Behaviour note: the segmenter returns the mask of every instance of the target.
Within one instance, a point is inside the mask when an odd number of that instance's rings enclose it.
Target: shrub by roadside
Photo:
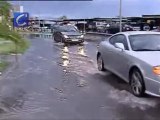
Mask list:
[[[0,61],[0,74],[1,76],[1,72],[5,70],[9,64],[8,62],[4,61]]]
[[[0,39],[0,55],[9,55],[15,53],[16,53],[16,47],[15,43],[12,42],[12,41]],[[24,53],[26,49],[27,49],[29,45],[28,41],[25,41],[24,44],[19,46],[17,44],[17,53],[19,54]]]
[[[1,55],[9,55],[15,53],[19,54],[20,52],[20,54],[25,52],[26,48],[27,49],[29,45],[28,43],[20,34],[13,30],[10,30],[9,27],[5,24],[0,23],[0,39],[1,37],[0,42],[0,57],[1,59]],[[3,64],[2,65],[1,67],[0,65],[0,69],[4,69],[5,68]],[[2,61],[0,58],[0,62]],[[7,64],[4,65],[6,66],[9,64],[5,65]]]
[[[4,0],[1,0],[0,3],[0,15],[1,19],[0,24],[0,72],[4,70],[8,65],[8,63],[4,60],[2,59],[2,55],[9,55],[13,53],[24,53],[24,52],[28,47],[28,42],[17,32],[13,29],[12,22],[10,14],[10,9],[11,11],[12,7],[10,3]]]

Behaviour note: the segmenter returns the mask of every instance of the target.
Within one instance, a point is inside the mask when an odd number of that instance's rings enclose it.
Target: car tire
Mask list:
[[[57,39],[57,38],[54,34],[53,38],[56,43],[58,42]]]
[[[85,45],[84,44],[84,42],[79,42],[78,44],[81,46]]]
[[[63,39],[61,36],[59,41],[62,43],[65,43],[64,39]]]
[[[138,97],[143,97],[145,92],[145,87],[143,78],[141,73],[138,69],[134,69],[131,74],[130,77],[130,82],[131,90],[134,95]]]
[[[102,59],[101,55],[98,55],[97,60],[97,64],[99,72],[100,71],[105,71],[103,59]]]

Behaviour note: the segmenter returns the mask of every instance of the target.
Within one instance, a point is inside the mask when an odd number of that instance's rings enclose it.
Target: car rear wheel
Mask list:
[[[143,78],[140,72],[138,72],[140,71],[136,69],[132,71],[134,72],[131,73],[130,81],[131,89],[133,94],[138,97],[142,97],[144,95],[145,89]]]
[[[53,38],[55,42],[59,42],[57,36],[55,35],[53,35]]]
[[[103,60],[101,56],[102,55],[98,55],[97,62],[98,70],[101,71],[105,71]]]
[[[55,35],[53,35],[53,39],[56,43],[57,41]]]

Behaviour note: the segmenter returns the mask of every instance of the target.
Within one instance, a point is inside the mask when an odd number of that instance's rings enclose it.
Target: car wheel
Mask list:
[[[65,42],[62,37],[60,37],[60,41],[61,43],[65,43]]]
[[[52,35],[52,39],[54,40],[54,35]]]
[[[58,43],[57,38],[54,34],[53,38],[56,43],[57,41]]]
[[[81,46],[85,45],[84,44],[84,42],[77,43]]]
[[[100,71],[105,71],[103,60],[100,54],[97,59],[97,64],[99,72]]]
[[[144,95],[145,89],[143,78],[139,70],[136,69],[132,71],[134,72],[131,73],[130,81],[131,89],[133,94],[138,97],[142,97]]]

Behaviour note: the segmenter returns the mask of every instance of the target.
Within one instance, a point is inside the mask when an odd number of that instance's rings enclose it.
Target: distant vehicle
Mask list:
[[[102,33],[105,33],[107,28],[107,24],[104,22],[94,22],[96,21],[88,23],[88,31],[98,32]]]
[[[145,25],[143,29],[145,31],[150,31],[150,27],[147,25]]]
[[[82,33],[86,33],[84,32],[88,31],[88,26],[87,22],[80,22],[76,24],[77,29]]]
[[[132,92],[134,95],[140,97],[144,95],[144,93],[147,93],[151,95],[158,96],[160,97],[160,34],[159,32],[155,32],[145,31],[146,32],[138,31],[133,31],[131,32],[123,32],[116,34],[112,36],[108,39],[102,42],[99,47],[97,57],[97,61],[98,69],[101,71],[107,70],[112,72],[130,84]]]
[[[55,29],[53,35],[54,39],[56,42],[69,43],[83,43],[84,41],[84,35],[81,34],[78,29],[74,26],[68,25],[63,25],[65,26],[60,26]]]
[[[108,33],[113,34],[115,34],[119,32],[119,27],[120,29],[119,24],[111,24],[109,28],[108,29]],[[122,24],[122,30],[123,32],[128,31],[133,31],[133,27],[129,25],[125,24]]]

